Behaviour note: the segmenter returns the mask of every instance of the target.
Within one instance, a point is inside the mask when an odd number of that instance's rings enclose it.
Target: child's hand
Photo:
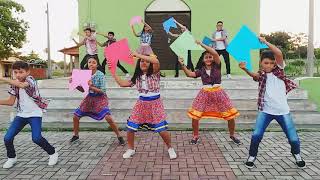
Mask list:
[[[196,40],[195,43],[199,45],[201,45],[201,42],[198,40]]]
[[[178,58],[179,63],[183,66],[184,64],[184,59],[181,57]]]
[[[131,51],[130,57],[134,58],[138,56],[138,53],[134,51],[132,53]]]
[[[174,17],[173,20],[176,24],[177,22]]]
[[[261,43],[265,43],[266,45],[267,41],[264,37],[258,37],[258,39],[259,39]]]
[[[244,62],[240,62],[239,65],[240,68],[242,69],[246,69],[246,63]]]
[[[91,87],[93,85],[92,80],[89,80],[88,83],[89,87]]]

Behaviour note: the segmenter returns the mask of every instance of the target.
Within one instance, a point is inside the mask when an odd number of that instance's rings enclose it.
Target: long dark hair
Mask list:
[[[136,64],[135,71],[132,78],[131,77],[131,82],[134,84],[136,84],[136,80],[140,78],[141,75],[143,75],[143,71],[141,70],[140,65],[141,59],[138,59]],[[150,65],[147,71],[147,74],[145,75],[149,76],[153,74],[153,65],[151,62]]]
[[[201,69],[204,65],[205,67],[205,64],[203,60],[206,53],[210,53],[206,51],[204,51],[199,58],[199,59],[195,68],[196,70]]]
[[[85,69],[89,69],[88,66],[89,59],[91,59],[91,58],[95,60],[97,63],[97,70],[101,71],[104,75],[105,73],[105,68],[102,67],[98,59],[94,56],[89,56],[87,60],[87,63],[85,67],[83,68]]]

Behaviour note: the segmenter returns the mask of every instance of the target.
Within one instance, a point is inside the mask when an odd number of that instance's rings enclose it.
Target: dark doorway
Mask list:
[[[171,17],[173,17],[179,22],[182,24],[186,25],[189,30],[191,30],[191,13],[190,11],[188,12],[146,12],[145,15],[145,20],[153,29],[153,35],[152,42],[151,46],[154,52],[158,57],[161,63],[161,69],[166,70],[173,70],[174,68],[177,57],[174,53],[170,48],[170,45],[175,39],[167,34],[163,28],[163,27],[162,23],[167,19]],[[173,33],[181,33],[180,28],[179,30],[175,29],[171,29],[172,34]]]

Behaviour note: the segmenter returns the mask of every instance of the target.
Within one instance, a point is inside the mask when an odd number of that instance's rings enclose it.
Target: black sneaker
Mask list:
[[[78,142],[79,140],[79,136],[74,136],[70,139],[70,143]]]
[[[254,162],[256,158],[257,157],[249,156],[245,164],[246,167],[250,169],[254,167]]]
[[[123,137],[118,137],[119,144],[123,146],[125,145],[125,142]]]
[[[180,76],[177,74],[173,77],[177,77],[176,78]]]
[[[242,143],[240,140],[233,136],[230,136],[230,139],[237,145],[241,145]]]
[[[306,166],[305,162],[302,158],[300,154],[292,154],[296,161],[296,165],[300,168],[304,168]]]
[[[199,143],[199,138],[193,138],[190,142],[190,144],[194,145]]]

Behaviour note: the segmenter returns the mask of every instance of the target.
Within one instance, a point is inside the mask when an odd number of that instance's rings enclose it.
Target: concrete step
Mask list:
[[[187,78],[165,78],[160,80],[160,87],[163,89],[169,88],[172,89],[179,89],[183,88],[192,89],[198,89],[202,86],[202,82],[201,79]],[[226,89],[257,89],[258,85],[258,83],[253,81],[252,79],[248,79],[243,78],[243,79],[222,80],[222,86]],[[68,86],[68,79],[52,79],[54,80],[49,80],[39,81],[38,84],[41,89],[62,88],[67,88]],[[107,79],[106,87],[109,88],[119,87],[119,86],[115,81],[114,79],[108,78]]]
[[[163,98],[180,99],[184,99],[192,97],[193,99],[198,93],[200,89],[189,89],[185,88],[181,89],[171,89],[167,88],[161,90],[161,95]],[[40,92],[42,96],[50,99],[61,98],[65,99],[70,98],[83,97],[83,94],[77,91],[70,92],[66,89],[41,89]],[[258,95],[258,91],[255,89],[226,89],[227,93],[231,99],[257,99]],[[113,98],[137,98],[138,94],[137,90],[133,88],[108,88],[107,93],[108,97]],[[289,93],[288,99],[307,99],[308,97],[307,91],[300,89],[295,89]]]
[[[72,99],[68,100],[64,99],[55,99],[50,102],[48,109],[49,110],[67,109],[72,110],[78,107],[82,100],[82,98],[78,98],[76,99]],[[163,99],[163,101],[166,110],[167,109],[188,109],[192,104],[193,100],[192,98],[186,99],[172,99],[167,98]],[[316,111],[317,109],[316,105],[313,103],[311,103],[307,100],[302,100],[290,99],[288,102],[290,107],[292,111]],[[136,98],[125,99],[117,98],[110,98],[109,101],[109,107],[115,109],[121,110],[122,109],[132,109],[132,108],[136,102]],[[232,102],[237,109],[240,110],[256,110],[257,108],[257,100],[250,100],[236,99],[232,101]]]
[[[65,123],[63,122],[72,123],[73,111],[69,110],[60,109],[58,110],[51,110],[44,114],[43,121],[46,122],[60,122]],[[320,124],[320,113],[312,111],[293,111],[292,113],[295,124]],[[168,116],[167,120],[171,123],[178,124],[190,124],[191,120],[187,115],[185,109],[165,109]],[[241,124],[251,124],[255,123],[257,111],[253,110],[251,111],[240,111],[241,115],[237,118],[237,122]],[[131,112],[131,109],[111,109],[112,116],[116,122],[121,123],[126,123],[127,120]],[[224,123],[224,120],[214,120],[208,119],[210,120],[202,119],[203,123],[209,123],[207,124],[216,123]],[[82,118],[80,122],[94,122],[95,120],[88,118]]]

